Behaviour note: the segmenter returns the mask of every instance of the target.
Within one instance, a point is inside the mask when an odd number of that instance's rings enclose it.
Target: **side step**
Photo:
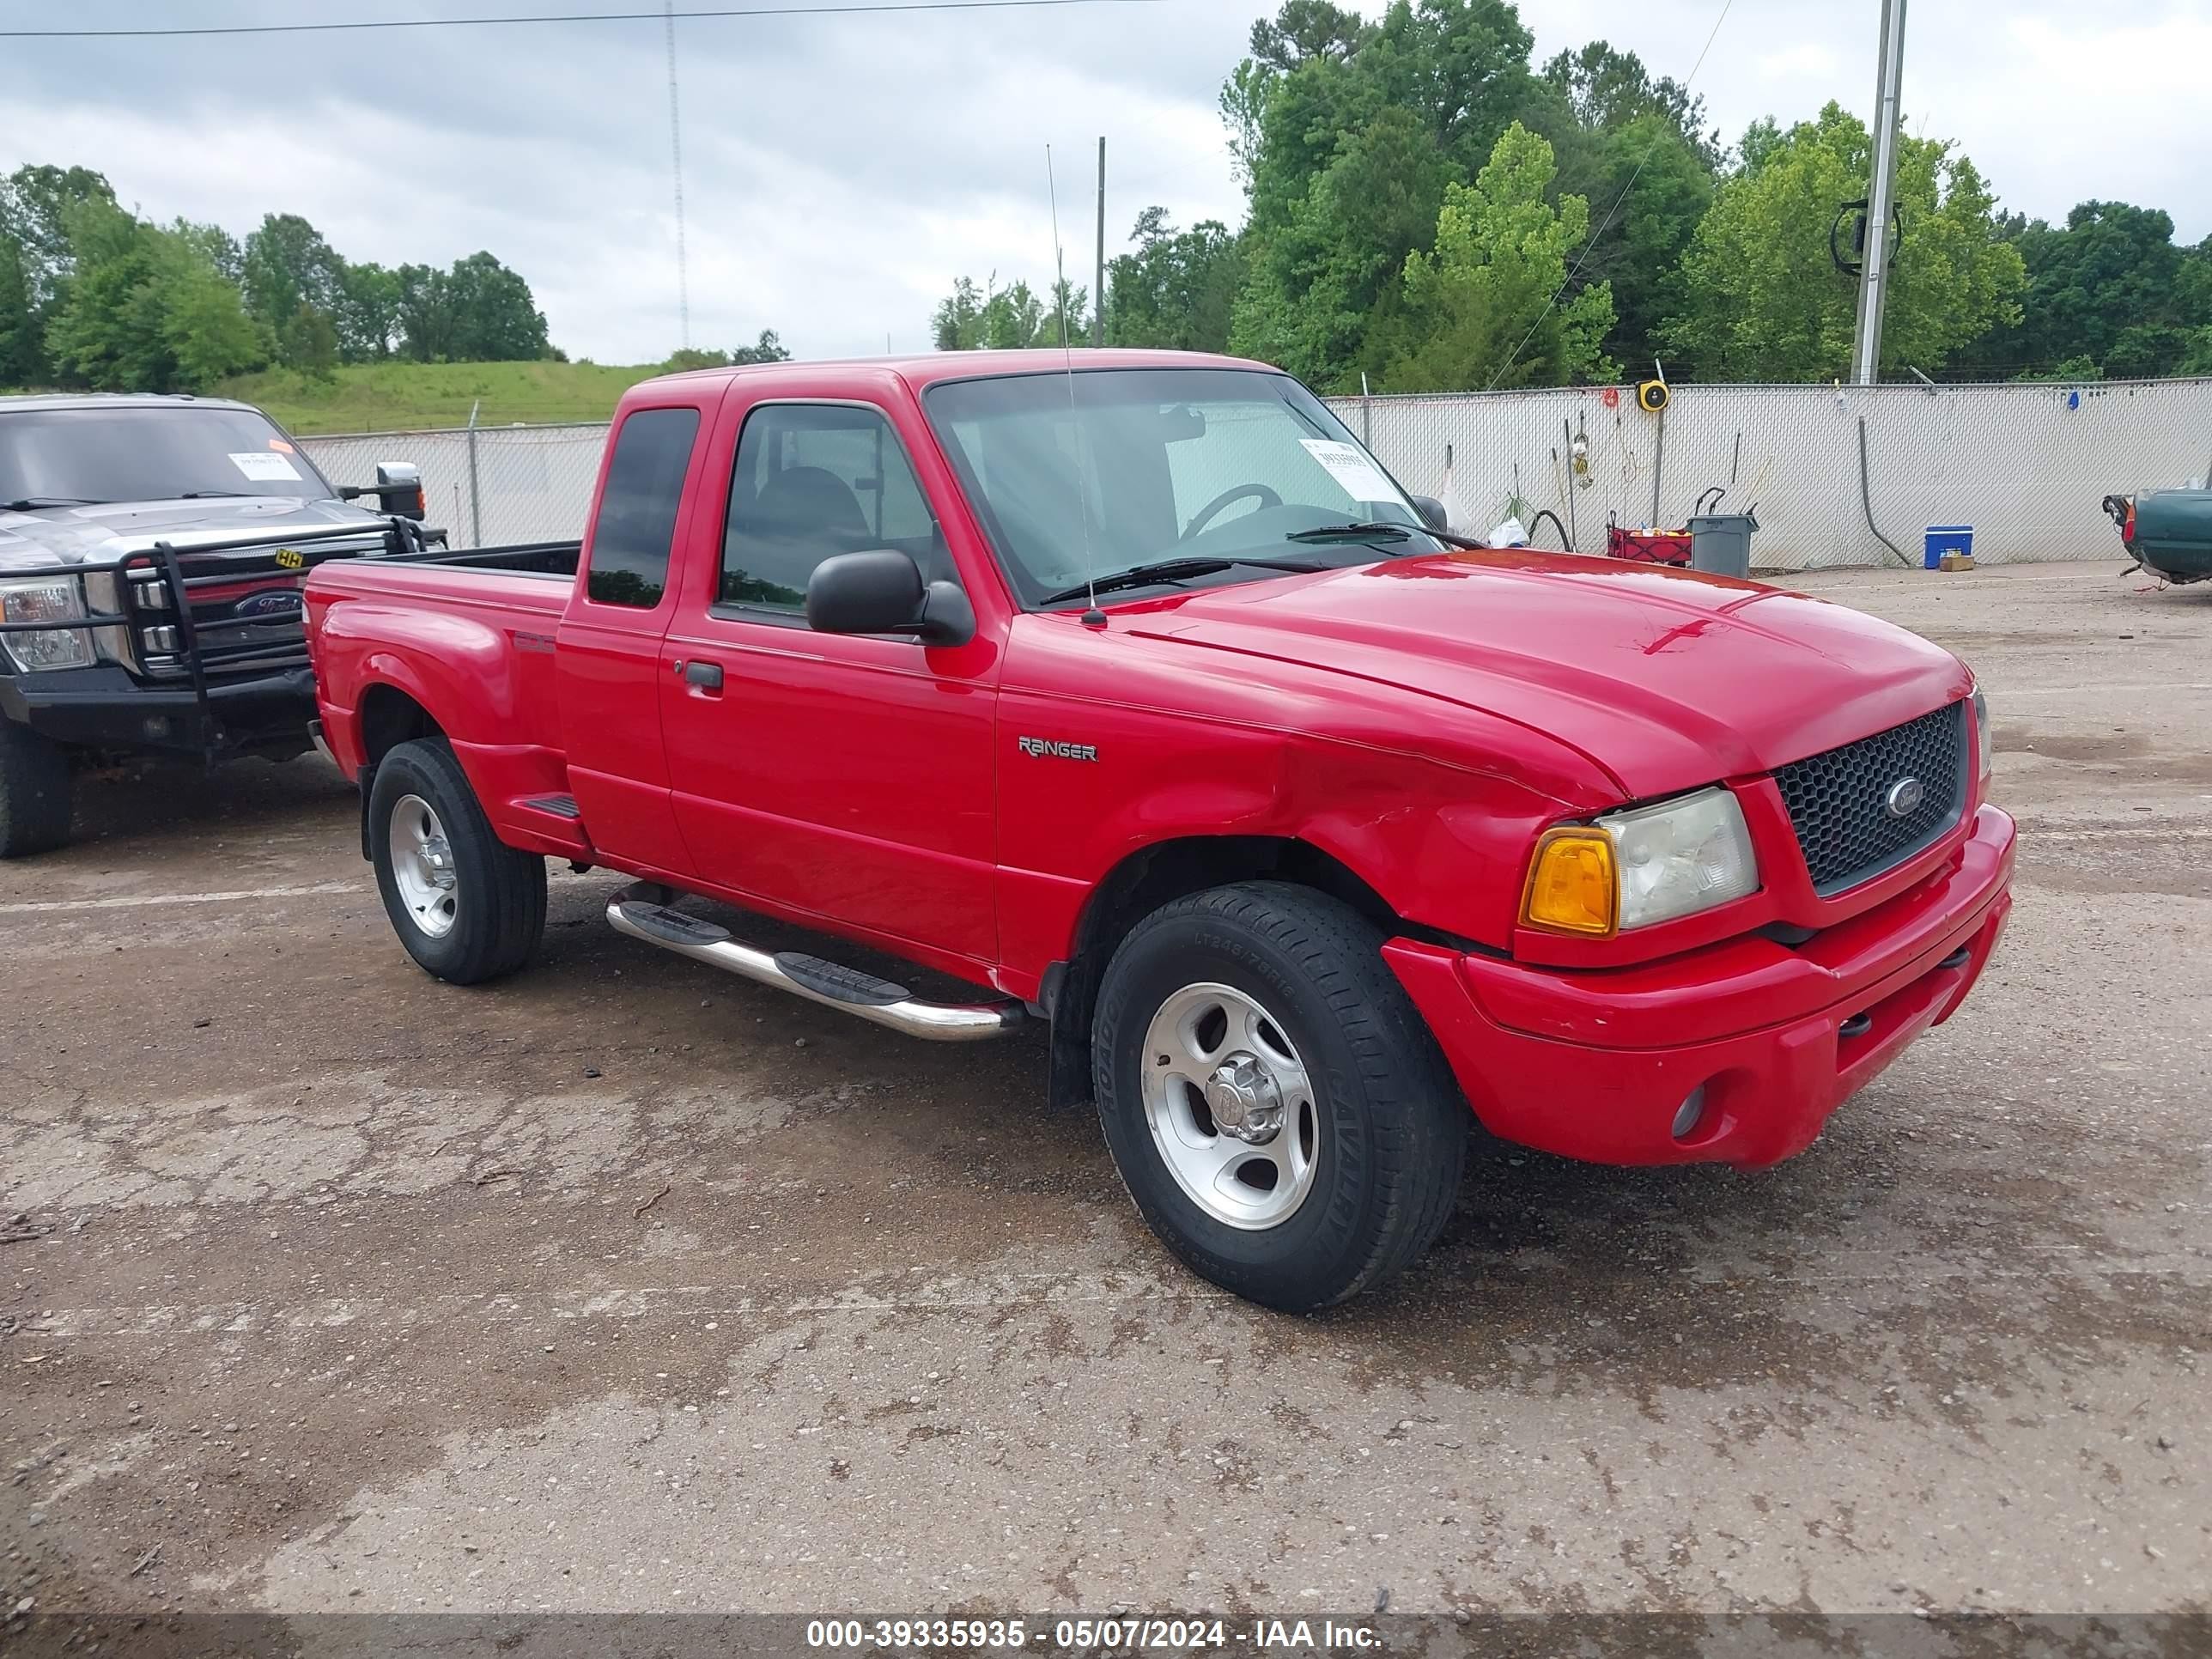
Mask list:
[[[738,975],[848,1012],[915,1037],[940,1042],[969,1042],[999,1036],[1019,1023],[1024,1015],[1021,1004],[1010,1000],[968,1005],[915,1000],[905,988],[842,965],[792,951],[772,954],[737,940],[726,929],[660,904],[653,896],[663,890],[641,884],[621,890],[608,903],[606,918],[617,931]]]

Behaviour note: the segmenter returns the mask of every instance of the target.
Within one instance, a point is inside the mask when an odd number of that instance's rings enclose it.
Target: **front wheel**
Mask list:
[[[52,850],[68,842],[71,824],[71,774],[68,752],[45,737],[0,717],[0,858],[15,858]]]
[[[1160,1239],[1202,1276],[1249,1299],[1289,1311],[1310,1311],[1342,1301],[1409,1264],[1431,1245],[1448,1216],[1463,1162],[1469,1115],[1429,1033],[1380,956],[1382,935],[1350,907],[1308,888],[1255,882],[1218,888],[1172,902],[1140,922],[1119,947],[1103,977],[1093,1030],[1094,1088],[1105,1137],[1132,1198]]]
[[[544,931],[547,895],[544,860],[500,842],[457,759],[442,738],[400,743],[384,756],[372,784],[369,807],[371,854],[385,908],[400,941],[418,964],[437,978],[458,984],[476,984],[514,972],[533,954]]]

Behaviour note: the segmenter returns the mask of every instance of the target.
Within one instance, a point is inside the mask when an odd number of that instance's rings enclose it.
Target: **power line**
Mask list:
[[[1520,355],[1568,288],[1571,286],[1598,244],[1660,143],[1660,136],[1655,133],[1630,178],[1613,202],[1597,230],[1589,237],[1575,264],[1547,301],[1546,307],[1484,390],[1492,392],[1517,362]],[[1693,83],[1734,2],[1725,0],[1682,88],[1685,95]]]
[[[0,40],[137,39],[332,33],[463,27],[485,27],[590,22],[662,21],[671,17],[686,20],[947,12],[1164,3],[1164,0],[843,0],[839,3],[812,5],[794,3],[674,11],[641,11],[475,16],[244,25],[88,29],[0,29]]]

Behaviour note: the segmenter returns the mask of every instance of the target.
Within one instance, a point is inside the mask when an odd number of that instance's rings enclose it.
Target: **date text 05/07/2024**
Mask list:
[[[1380,1633],[1371,1626],[1329,1619],[1255,1619],[1239,1624],[1209,1617],[1161,1618],[1125,1616],[1100,1619],[1048,1617],[994,1620],[836,1618],[810,1620],[805,1633],[808,1648],[822,1650],[914,1652],[1036,1650],[1049,1652],[1169,1652],[1234,1649],[1262,1655],[1374,1651],[1381,1646]]]

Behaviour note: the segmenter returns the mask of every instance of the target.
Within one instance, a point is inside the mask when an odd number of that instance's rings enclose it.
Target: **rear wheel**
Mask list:
[[[69,752],[40,734],[0,718],[0,858],[15,858],[52,850],[68,842],[71,823],[71,783]]]
[[[370,851],[385,908],[400,941],[420,966],[440,979],[459,984],[479,983],[514,972],[532,956],[544,930],[547,893],[544,860],[499,842],[459,763],[444,739],[432,738],[399,744],[383,757],[370,790]]]
[[[1196,1272],[1241,1296],[1285,1310],[1310,1311],[1344,1300],[1409,1264],[1430,1246],[1447,1218],[1463,1160],[1469,1114],[1425,1025],[1381,958],[1382,934],[1349,906],[1306,888],[1260,882],[1214,889],[1166,905],[1133,929],[1106,969],[1093,1030],[1094,1090],[1105,1135],[1131,1195],[1153,1231]]]

